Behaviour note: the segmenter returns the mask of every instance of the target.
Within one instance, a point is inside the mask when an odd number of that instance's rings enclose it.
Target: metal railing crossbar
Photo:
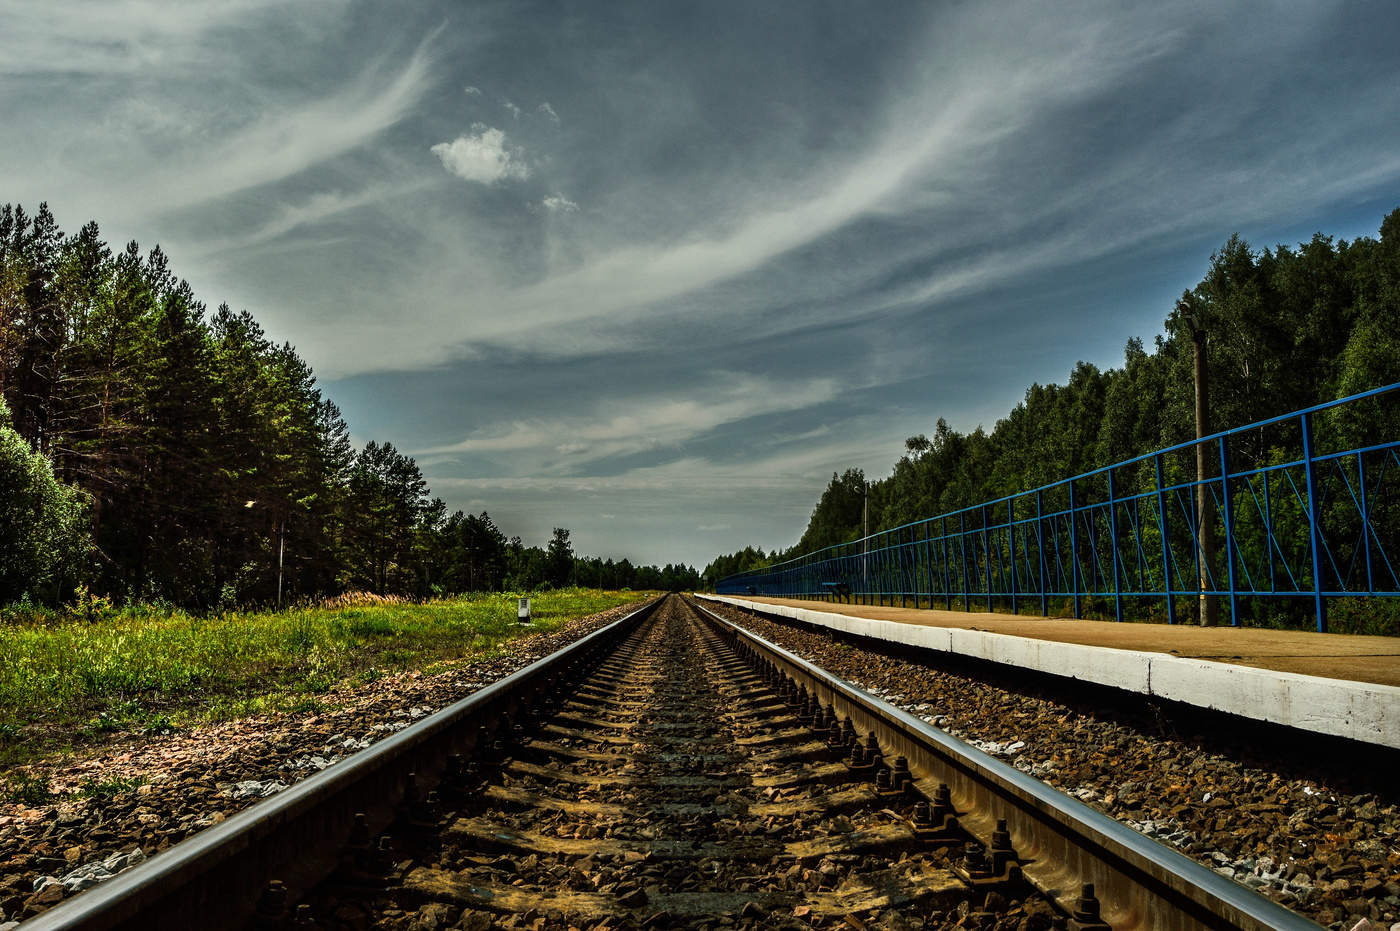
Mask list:
[[[1044,614],[1068,601],[1074,615],[1111,611],[1121,621],[1127,599],[1164,598],[1167,620],[1175,622],[1180,596],[1228,598],[1231,622],[1239,625],[1242,611],[1260,611],[1257,597],[1313,597],[1317,629],[1326,630],[1326,598],[1366,595],[1395,598],[1400,581],[1391,553],[1400,549],[1400,496],[1385,485],[1400,468],[1400,438],[1376,438],[1367,401],[1400,401],[1400,384],[1393,384],[1160,449],[1024,491],[917,520],[718,581],[718,591],[832,598],[839,589],[858,602],[951,608],[957,600],[965,610],[1006,606],[1018,614],[1028,603]],[[1318,450],[1318,430],[1334,445],[1358,425],[1372,435],[1346,449]],[[1206,448],[1211,474],[1193,477],[1183,452]],[[1291,428],[1269,443],[1260,431],[1281,425]],[[1394,431],[1397,418],[1393,407],[1383,429]],[[1317,419],[1327,412],[1345,412],[1351,418]]]

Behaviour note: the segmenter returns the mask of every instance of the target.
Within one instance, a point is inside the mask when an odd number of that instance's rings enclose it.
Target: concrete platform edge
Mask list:
[[[1400,687],[1318,677],[1164,654],[1050,641],[984,631],[938,627],[858,617],[811,609],[696,593],[696,597],[781,616],[866,637],[962,655],[1115,688],[1305,730],[1400,749]]]

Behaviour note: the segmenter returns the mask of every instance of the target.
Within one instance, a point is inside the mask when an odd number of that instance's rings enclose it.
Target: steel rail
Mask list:
[[[655,610],[663,599],[655,599],[637,610],[334,765],[184,841],[95,888],[67,900],[22,924],[24,931],[108,931],[112,929],[200,929],[206,931],[247,927],[273,879],[281,882],[290,901],[335,870],[359,814],[374,836],[393,823],[412,774],[415,787],[424,792],[438,782],[449,754],[469,751],[530,699],[555,685],[562,675],[600,657]]]
[[[907,757],[918,789],[931,798],[939,782],[949,786],[961,826],[983,841],[991,837],[998,819],[1005,819],[1025,877],[1072,915],[1084,884],[1092,884],[1102,907],[1102,920],[1114,929],[1215,929],[1315,931],[1321,926],[1157,842],[818,667],[692,601],[686,600],[730,638],[750,649],[812,695],[852,720],[860,734],[874,732],[888,759],[893,753]]]

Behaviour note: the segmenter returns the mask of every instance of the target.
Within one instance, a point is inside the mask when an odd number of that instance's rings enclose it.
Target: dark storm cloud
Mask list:
[[[415,454],[450,506],[489,510],[509,531],[539,542],[556,524],[571,527],[581,550],[650,561],[702,561],[723,548],[791,543],[833,469],[886,470],[905,439],[945,415],[959,429],[994,422],[1032,382],[1062,379],[1078,358],[1114,365],[1129,336],[1152,337],[1176,294],[1199,279],[1210,251],[1236,229],[1260,246],[1306,238],[1316,228],[1346,236],[1373,233],[1400,180],[1399,17],[1387,4],[867,4],[385,4],[243,0],[208,9],[143,0],[0,6],[3,200],[50,201],[67,228],[96,217],[110,240],[160,241],[205,300],[247,307],[315,364],[360,439],[387,439]]]

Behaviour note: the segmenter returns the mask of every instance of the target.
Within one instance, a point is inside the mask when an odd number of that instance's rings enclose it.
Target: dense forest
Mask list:
[[[433,497],[416,462],[387,442],[370,442],[356,451],[339,408],[319,390],[311,368],[290,345],[273,342],[250,314],[221,305],[210,314],[157,246],[144,254],[135,241],[116,253],[103,241],[95,221],[66,236],[45,204],[32,215],[7,203],[0,211],[0,604],[24,597],[51,602],[86,593],[130,601],[162,600],[196,610],[296,600],[354,589],[419,597],[471,590],[520,590],[573,584],[623,588],[692,588],[699,575],[687,566],[644,567],[574,556],[567,529],[557,529],[546,548],[507,538],[487,514],[447,513],[443,500]]]
[[[1031,385],[1021,403],[991,429],[959,433],[939,417],[931,434],[910,437],[890,476],[869,482],[859,468],[834,474],[813,511],[805,532],[792,548],[766,554],[752,547],[714,559],[704,572],[706,582],[859,537],[867,491],[871,533],[1046,484],[1195,437],[1192,324],[1206,334],[1213,430],[1243,425],[1400,380],[1400,208],[1383,219],[1379,237],[1337,242],[1319,232],[1307,244],[1256,251],[1234,235],[1212,257],[1203,280],[1179,298],[1150,350],[1139,338],[1128,340],[1123,367],[1104,370],[1080,361],[1064,385]],[[1393,402],[1364,423],[1337,425],[1355,433],[1347,439],[1355,445],[1380,436],[1393,440],[1400,431]],[[1239,450],[1241,468],[1262,460],[1268,450]]]

